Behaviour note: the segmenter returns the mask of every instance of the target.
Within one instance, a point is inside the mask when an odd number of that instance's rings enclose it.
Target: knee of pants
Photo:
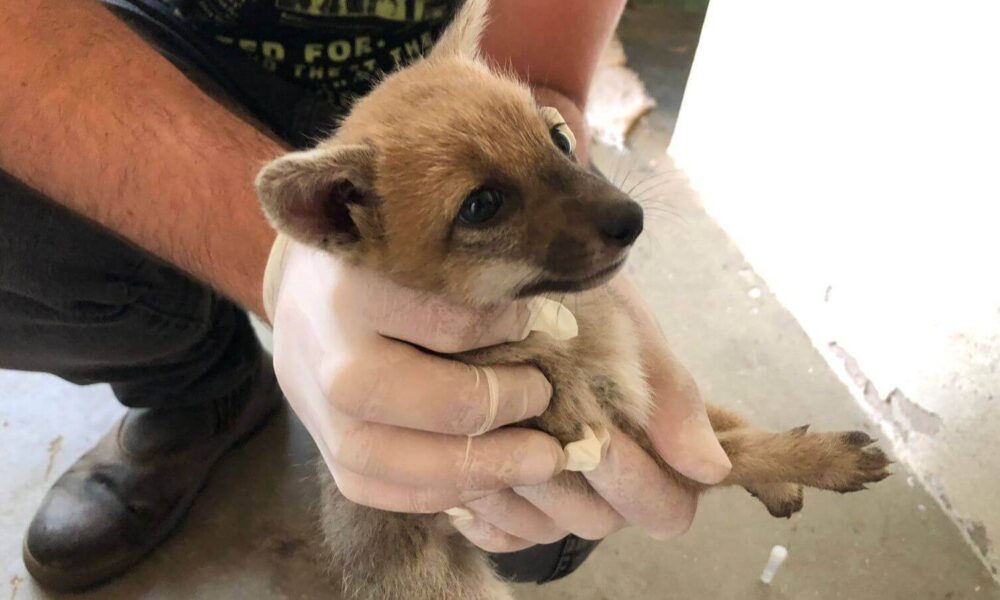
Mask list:
[[[62,364],[113,363],[166,363],[209,343],[220,334],[217,330],[224,319],[231,325],[236,308],[210,290],[168,267],[144,259],[129,273],[117,272],[113,269],[94,272],[61,273],[34,289],[28,286],[0,291],[0,339],[0,365],[35,370],[53,371],[46,363]]]
[[[555,543],[535,546],[518,552],[506,554],[495,554],[490,557],[498,573],[505,579],[520,583],[535,583],[542,584],[560,579],[572,573],[579,568],[600,542],[582,539],[572,535]]]
[[[125,360],[133,362],[164,361],[215,336],[218,322],[239,310],[213,291],[94,224],[80,218],[0,172],[0,197],[5,205],[0,218],[0,367],[53,371],[49,364]]]

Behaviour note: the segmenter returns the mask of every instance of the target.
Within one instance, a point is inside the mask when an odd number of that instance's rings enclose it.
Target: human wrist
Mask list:
[[[261,165],[271,158],[288,150],[286,146],[228,112],[223,112],[214,129],[199,121],[184,123],[177,134],[191,147],[201,148],[204,155],[210,156],[213,163],[224,166],[208,176],[200,177],[202,202],[209,205],[199,216],[206,221],[191,224],[205,230],[204,243],[168,250],[167,254],[183,268],[202,279],[210,286],[261,318],[265,318],[265,309],[261,292],[267,263],[277,235],[262,211],[253,184],[254,178]]]

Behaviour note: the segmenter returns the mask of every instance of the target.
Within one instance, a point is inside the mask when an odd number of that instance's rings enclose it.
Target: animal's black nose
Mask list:
[[[600,229],[603,239],[610,244],[622,247],[626,247],[633,243],[642,231],[643,227],[643,211],[639,204],[633,201],[629,201],[615,204],[605,212],[600,223]]]

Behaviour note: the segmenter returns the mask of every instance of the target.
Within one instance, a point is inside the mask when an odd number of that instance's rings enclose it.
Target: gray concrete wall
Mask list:
[[[1000,440],[1000,293],[998,225],[1000,221],[1000,87],[998,77],[1000,9],[996,3],[904,1],[860,2],[712,0],[671,149],[680,167],[688,172],[708,211],[729,233],[776,296],[790,310],[860,402],[894,442],[898,453],[954,519],[995,575],[1000,564]]]

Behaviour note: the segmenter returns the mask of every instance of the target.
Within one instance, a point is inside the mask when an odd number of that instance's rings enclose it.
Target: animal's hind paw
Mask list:
[[[803,488],[798,483],[781,483],[762,484],[746,487],[747,491],[764,505],[772,516],[779,518],[789,518],[794,514],[802,510],[803,506]]]

